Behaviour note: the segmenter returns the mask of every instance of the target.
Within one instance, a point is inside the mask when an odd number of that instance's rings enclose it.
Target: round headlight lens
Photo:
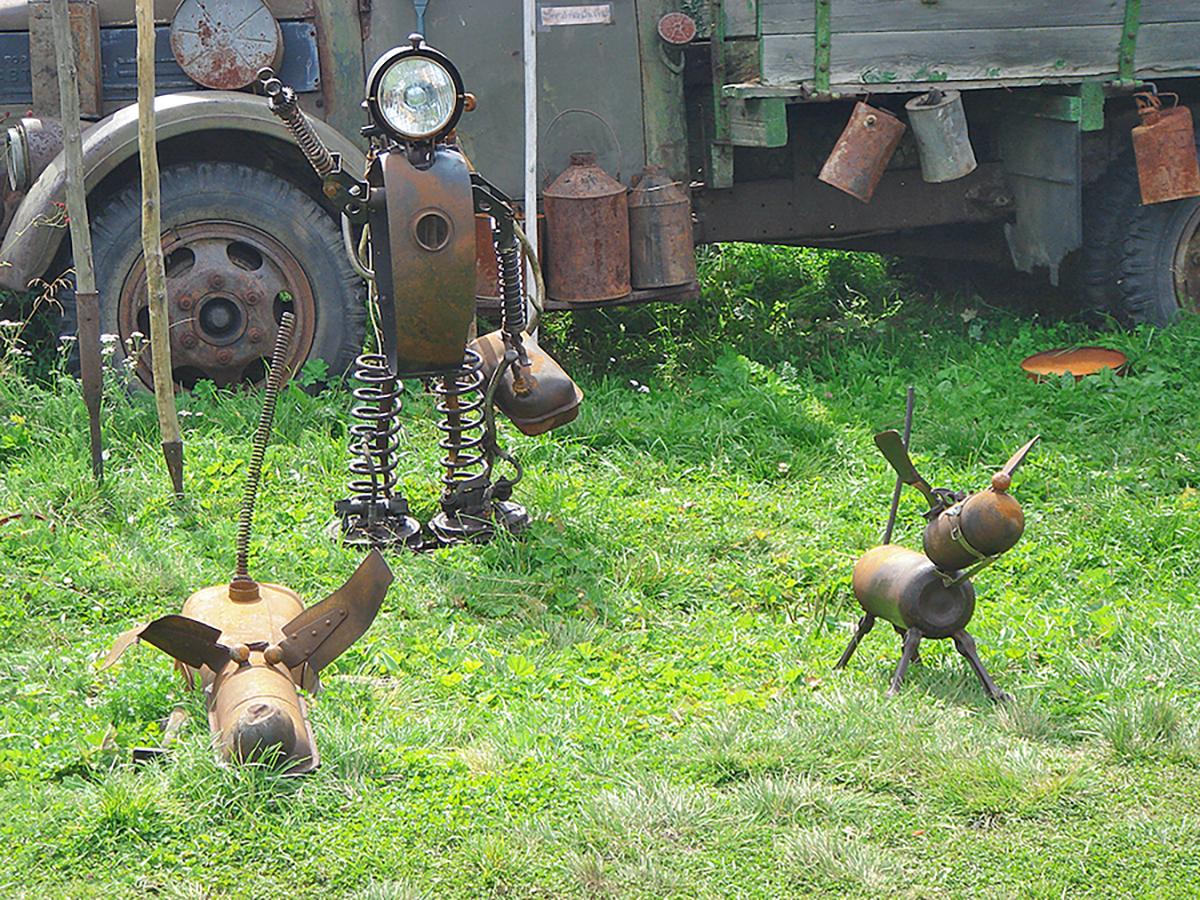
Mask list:
[[[400,59],[387,68],[378,82],[376,102],[377,108],[387,126],[405,138],[418,139],[433,137],[446,128],[455,115],[458,98],[457,86],[450,72],[442,65],[431,58],[420,56],[409,56]]]

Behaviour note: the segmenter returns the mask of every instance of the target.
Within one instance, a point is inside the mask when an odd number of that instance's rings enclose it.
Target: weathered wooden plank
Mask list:
[[[742,37],[753,37],[757,35],[758,6],[759,0],[725,0],[724,7],[726,24],[725,31],[727,38]]]
[[[730,142],[735,146],[762,147],[770,148],[787,146],[788,134],[785,100],[780,98],[763,98],[746,100],[730,99],[729,106]]]
[[[1007,83],[1011,80],[1038,78],[1066,80],[1116,73],[1120,25],[1078,27],[981,29],[946,31],[839,34],[832,40],[831,83],[835,85],[871,85],[885,91],[888,85],[957,81]],[[1200,71],[1200,23],[1144,24],[1139,33],[1136,60],[1138,74],[1158,76]],[[790,84],[813,78],[813,34],[801,35],[767,35],[763,37],[762,81],[767,84]]]
[[[925,0],[832,0],[832,30],[834,34],[845,32],[934,31],[1023,27],[1057,27],[1122,24],[1124,19],[1125,0],[1072,0],[1056,2],[1044,0],[938,0],[932,4]],[[815,4],[810,0],[761,0],[763,34],[805,34],[814,32]],[[1142,0],[1141,23],[1148,24],[1200,20],[1200,4],[1186,0]]]

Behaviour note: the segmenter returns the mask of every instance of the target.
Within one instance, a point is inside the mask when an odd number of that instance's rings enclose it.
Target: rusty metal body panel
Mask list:
[[[376,279],[384,319],[386,351],[398,376],[457,371],[463,362],[463,352],[475,311],[476,226],[470,173],[462,154],[441,147],[427,168],[416,168],[401,151],[380,154],[368,178],[372,185],[371,218],[373,241],[387,241],[391,266],[379,266]]]
[[[546,282],[548,296],[561,301],[596,301],[618,299],[631,293],[629,222],[626,188],[597,165],[595,155],[589,152],[571,154],[571,164],[543,193],[546,227]]]
[[[681,185],[656,166],[647,166],[642,177],[635,185],[628,198],[631,257],[631,284],[634,289],[651,289],[692,283],[696,278],[696,268],[690,199]]]
[[[0,289],[24,290],[30,280],[46,272],[64,236],[65,229],[51,225],[56,205],[65,201],[65,159],[60,154],[42,173],[22,201],[0,247],[0,258],[8,264],[0,268]],[[286,127],[272,115],[260,98],[247,94],[211,91],[161,95],[155,101],[157,131],[159,144],[190,134],[216,129],[244,132],[248,138],[255,137],[289,143],[291,139]],[[89,128],[83,135],[85,178],[89,191],[120,165],[137,155],[137,105],[126,107]],[[341,154],[345,165],[350,171],[362,171],[366,158],[358,146],[324,122],[314,121],[314,127],[331,149]]]

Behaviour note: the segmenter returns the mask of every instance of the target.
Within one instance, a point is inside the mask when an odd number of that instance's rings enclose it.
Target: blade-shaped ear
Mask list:
[[[280,644],[285,665],[291,669],[305,662],[317,672],[342,653],[364,634],[375,618],[393,578],[392,572],[379,552],[375,549],[359,566],[350,579],[331,595],[303,612],[283,627],[285,638]]]
[[[219,642],[221,631],[202,622],[180,615],[172,614],[156,619],[145,625],[129,630],[120,635],[100,669],[106,668],[114,663],[131,645],[139,640],[152,644],[176,659],[194,668],[206,665],[214,672],[219,671],[230,659],[230,649]]]
[[[1037,435],[1012,455],[1000,471],[1011,478],[1012,475],[1023,462],[1025,458],[1032,448],[1040,439],[1040,435]]]
[[[930,485],[918,473],[910,458],[899,433],[894,430],[888,430],[875,435],[875,443],[885,458],[896,472],[901,481],[919,490],[933,509],[939,502]]]

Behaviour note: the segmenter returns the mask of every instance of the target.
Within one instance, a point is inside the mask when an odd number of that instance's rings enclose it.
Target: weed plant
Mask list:
[[[105,394],[106,483],[90,480],[84,407],[63,363],[0,352],[0,516],[0,569],[0,895],[51,897],[688,897],[1195,896],[1200,880],[1200,662],[1199,317],[1166,331],[1099,332],[1031,310],[995,309],[972,297],[924,298],[876,257],[731,245],[703,253],[704,298],[690,305],[558,316],[545,325],[546,340],[577,375],[587,396],[578,421],[544,438],[502,432],[527,469],[516,495],[535,515],[527,538],[390,558],[397,580],[369,634],[327,671],[311,710],[324,763],[313,776],[287,780],[264,768],[220,768],[210,753],[202,699],[183,690],[165,655],[143,646],[102,674],[95,666],[119,631],[179,607],[190,591],[230,577],[237,510],[258,398],[203,386],[180,399],[187,458],[187,500],[173,501],[158,446],[152,400],[112,377]],[[848,582],[854,559],[878,540],[894,480],[870,436],[898,423],[908,384],[919,397],[912,449],[919,469],[937,484],[976,489],[1032,433],[1044,436],[1013,487],[1028,516],[1025,540],[979,578],[974,631],[986,664],[1016,702],[994,709],[951,646],[928,641],[898,698],[883,696],[901,642],[886,626],[874,629],[846,671],[832,671],[858,613]],[[328,539],[332,502],[343,493],[349,397],[341,384],[313,394],[296,385],[283,392],[255,524],[251,572],[318,600],[348,577],[361,555]],[[429,398],[414,384],[405,401],[401,484],[420,518],[436,511],[436,428]],[[1018,363],[1036,350],[1087,342],[1125,350],[1129,374],[1033,384]],[[181,705],[192,719],[165,761],[135,767],[130,749],[159,743],[163,719]],[[918,546],[920,499],[904,494],[897,542]]]

